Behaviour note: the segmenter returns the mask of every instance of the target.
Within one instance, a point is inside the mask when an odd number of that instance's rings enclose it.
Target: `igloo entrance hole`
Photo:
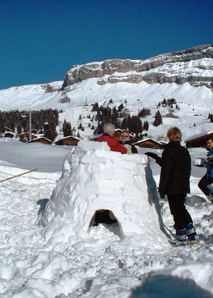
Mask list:
[[[112,232],[120,237],[121,237],[121,232],[119,223],[117,219],[114,215],[112,211],[107,209],[99,209],[101,210],[96,210],[90,222],[89,227],[96,226],[100,225],[98,224],[103,224]]]

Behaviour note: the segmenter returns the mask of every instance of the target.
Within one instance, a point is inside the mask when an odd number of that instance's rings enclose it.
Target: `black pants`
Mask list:
[[[170,209],[171,213],[173,216],[175,225],[174,225],[176,230],[179,230],[184,229],[187,224],[192,223],[192,219],[184,204],[186,195],[184,194],[182,195],[167,195]]]
[[[212,194],[210,190],[207,186],[211,184],[212,182],[213,184],[213,179],[209,179],[208,180],[207,175],[204,175],[199,182],[198,185],[202,192],[207,196],[211,194]]]

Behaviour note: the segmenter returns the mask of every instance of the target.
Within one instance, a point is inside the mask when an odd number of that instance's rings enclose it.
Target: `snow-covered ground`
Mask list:
[[[39,170],[1,183],[0,222],[0,297],[5,298],[13,297],[18,298],[32,298],[99,297],[115,297],[119,298],[136,297],[213,297],[213,240],[212,236],[213,224],[213,205],[208,201],[198,188],[197,183],[204,173],[205,169],[192,166],[191,187],[191,193],[187,200],[187,207],[194,221],[195,226],[200,239],[200,244],[189,247],[176,248],[169,246],[167,241],[153,243],[153,236],[150,234],[150,241],[144,242],[138,233],[121,239],[102,225],[91,228],[85,237],[74,236],[64,239],[57,234],[47,239],[43,235],[44,228],[37,223],[38,215],[51,195],[61,174],[64,157],[70,151],[70,147],[44,145],[40,144],[26,144],[10,139],[0,139],[0,170],[1,180],[34,168]],[[173,220],[170,214],[166,199],[160,200],[161,216],[169,234],[173,231]],[[203,157],[206,153],[204,149],[197,148],[190,151],[193,163],[195,158]],[[158,186],[160,168],[150,159],[154,179]],[[141,155],[147,149],[139,149]],[[156,150],[159,155],[160,150]]]

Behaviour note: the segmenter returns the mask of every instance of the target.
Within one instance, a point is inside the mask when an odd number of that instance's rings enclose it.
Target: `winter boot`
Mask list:
[[[191,245],[199,243],[199,238],[192,223],[190,223],[186,225],[186,234],[188,239],[187,241],[187,245]]]
[[[187,244],[187,240],[186,229],[182,229],[180,230],[176,230],[176,239],[172,240],[173,239],[169,240],[169,242],[170,244],[175,247],[186,246]]]

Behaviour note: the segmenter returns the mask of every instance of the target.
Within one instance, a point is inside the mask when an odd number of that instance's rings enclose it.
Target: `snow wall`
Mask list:
[[[44,211],[38,222],[45,227],[44,234],[54,235],[60,231],[60,234],[77,235],[82,236],[86,234],[92,224],[92,220],[97,210],[110,210],[116,219],[119,225],[121,237],[134,234],[142,234],[149,238],[151,234],[156,239],[162,234],[161,221],[158,210],[159,203],[156,191],[156,187],[149,164],[147,156],[140,154],[122,154],[118,152],[111,152],[106,142],[96,142],[80,140],[77,147],[72,149],[65,159],[61,176]]]

